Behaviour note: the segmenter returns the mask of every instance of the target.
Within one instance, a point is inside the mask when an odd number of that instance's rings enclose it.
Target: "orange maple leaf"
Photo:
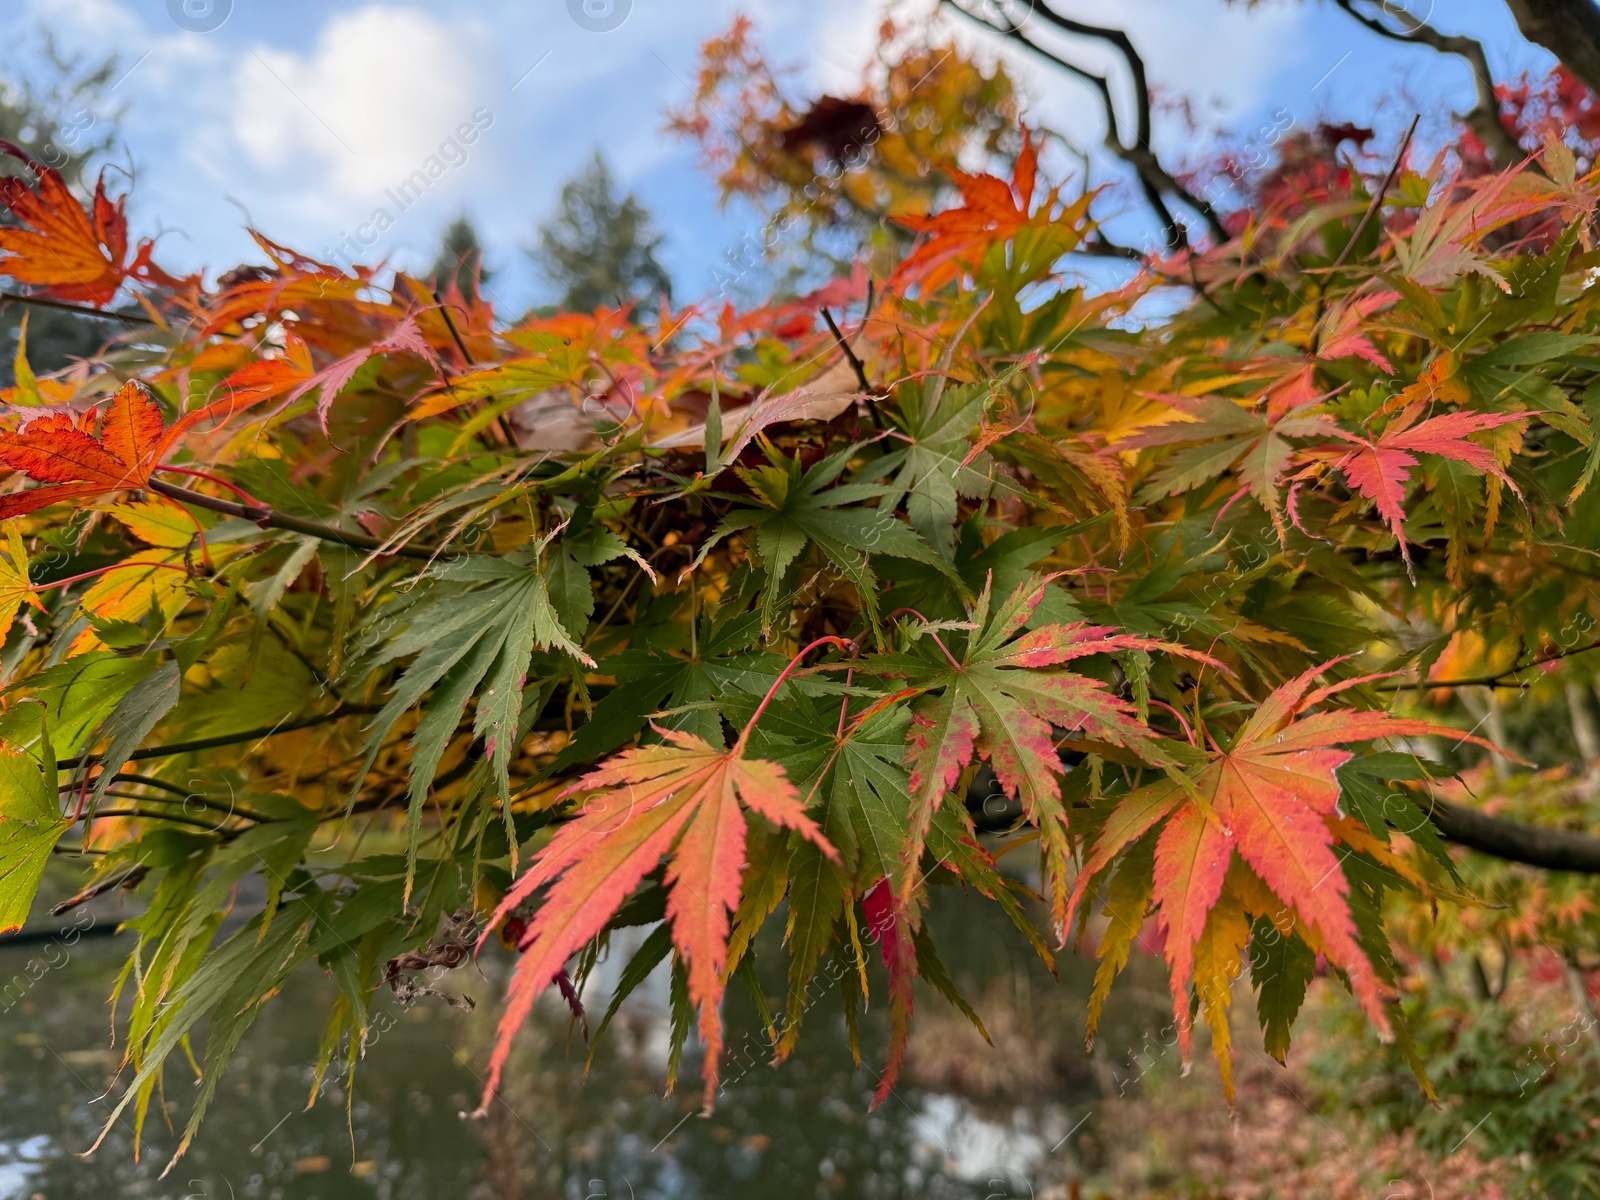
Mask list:
[[[38,287],[43,295],[65,301],[103,307],[113,299],[124,281],[131,277],[171,287],[184,282],[171,277],[150,261],[151,241],[141,241],[130,263],[124,197],[113,202],[106,196],[104,176],[100,176],[87,211],[72,194],[59,172],[32,160],[23,149],[0,140],[0,150],[27,163],[38,178],[34,188],[19,176],[0,178],[0,200],[20,224],[16,227],[0,228],[0,272],[25,285]]]
[[[895,270],[889,285],[898,291],[915,284],[929,291],[975,268],[991,245],[1013,238],[1029,227],[1044,227],[1087,212],[1090,197],[1083,198],[1065,214],[1054,213],[1060,188],[1050,191],[1035,211],[1033,203],[1037,172],[1037,154],[1028,131],[1025,127],[1023,147],[1016,160],[1011,182],[986,174],[969,174],[954,168],[946,168],[963,196],[963,205],[929,216],[896,216],[891,219],[929,237]]]
[[[692,734],[663,730],[666,743],[623,751],[580,779],[562,794],[592,793],[577,818],[563,827],[501,902],[482,938],[546,884],[550,889],[519,943],[521,950],[491,1061],[481,1113],[495,1094],[514,1036],[567,959],[597,935],[649,872],[666,856],[667,918],[674,944],[687,969],[689,997],[699,1011],[699,1034],[704,1047],[704,1104],[709,1111],[716,1091],[722,1038],[719,1006],[724,988],[730,913],[737,908],[745,862],[746,823],[739,803],[774,824],[796,830],[836,861],[837,853],[806,814],[801,799],[779,764],[744,757],[744,737],[730,750],[719,750]]]
[[[51,412],[14,431],[0,431],[0,463],[46,486],[0,496],[0,519],[22,515],[60,501],[100,497],[122,490],[147,487],[153,473],[180,437],[204,419],[226,417],[262,401],[263,395],[234,395],[186,413],[169,427],[146,384],[131,379],[104,405],[91,408],[75,419],[70,413]]]
[[[1363,677],[1312,690],[1314,679],[1335,663],[1313,668],[1275,690],[1262,702],[1226,751],[1217,747],[1191,780],[1193,792],[1169,778],[1128,795],[1108,819],[1077,880],[1068,905],[1068,922],[1094,881],[1120,853],[1164,820],[1155,848],[1152,898],[1163,931],[1180,1046],[1186,1065],[1190,1056],[1189,983],[1195,975],[1196,953],[1209,929],[1236,854],[1282,904],[1277,916],[1292,912],[1328,960],[1346,973],[1352,991],[1383,1036],[1391,1031],[1377,975],[1359,944],[1348,900],[1349,888],[1334,845],[1352,840],[1337,810],[1341,789],[1335,772],[1353,756],[1340,745],[1400,736],[1440,735],[1488,746],[1482,739],[1418,719],[1398,717],[1384,711],[1335,710],[1313,713],[1306,711],[1337,693],[1373,678]],[[1370,841],[1360,841],[1351,848],[1367,851]]]

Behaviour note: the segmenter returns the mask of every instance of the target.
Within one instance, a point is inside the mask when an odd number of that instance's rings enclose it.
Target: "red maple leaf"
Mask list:
[[[164,458],[183,435],[203,420],[225,418],[260,402],[262,395],[232,395],[187,413],[167,428],[160,408],[144,383],[130,379],[103,405],[90,408],[77,418],[59,411],[37,418],[16,431],[0,431],[0,463],[46,486],[0,496],[0,519],[21,515],[61,501],[101,497],[120,490],[146,487]]]
[[[565,824],[501,902],[484,939],[505,916],[546,885],[550,889],[525,933],[490,1066],[481,1112],[493,1098],[514,1037],[534,1003],[572,955],[601,932],[614,913],[664,856],[668,858],[666,915],[675,947],[687,968],[690,1000],[699,1009],[699,1034],[704,1048],[704,1101],[708,1111],[716,1091],[722,1038],[719,1006],[724,988],[730,913],[738,906],[745,859],[746,824],[740,804],[774,824],[796,830],[836,861],[837,853],[806,814],[798,793],[778,764],[744,757],[744,737],[731,750],[719,750],[692,734],[661,730],[668,742],[624,751],[581,778],[563,795],[591,794],[575,821]]]
[[[65,301],[103,307],[113,299],[126,278],[133,277],[167,286],[182,284],[149,261],[152,243],[143,240],[129,263],[125,196],[113,202],[107,197],[102,173],[87,211],[72,194],[59,172],[33,161],[23,149],[0,140],[0,150],[29,164],[38,179],[34,188],[19,176],[0,178],[0,200],[20,224],[0,229],[0,273],[40,289],[41,294]]]
[[[1353,489],[1373,502],[1397,540],[1409,569],[1410,561],[1403,529],[1405,517],[1403,505],[1412,467],[1418,465],[1417,453],[1427,453],[1461,462],[1493,476],[1520,496],[1520,491],[1506,473],[1491,449],[1468,439],[1472,434],[1491,430],[1532,415],[1524,412],[1487,414],[1467,411],[1452,412],[1415,423],[1423,408],[1419,405],[1406,409],[1393,418],[1377,438],[1364,437],[1335,429],[1329,431],[1352,446],[1328,445],[1307,448],[1301,452],[1301,461],[1310,460],[1311,465],[1296,477],[1296,487],[1291,489],[1290,510],[1295,513],[1295,490],[1322,465],[1339,470]]]

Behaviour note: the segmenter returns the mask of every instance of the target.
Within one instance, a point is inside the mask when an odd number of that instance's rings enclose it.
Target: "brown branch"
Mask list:
[[[1036,1],[1030,9],[1062,31],[1102,40],[1121,52],[1133,78],[1136,107],[1136,134],[1131,144],[1123,140],[1109,80],[1057,54],[1023,32],[1021,26],[996,22],[967,8],[957,0],[939,0],[961,15],[990,31],[1005,36],[1090,85],[1099,94],[1107,123],[1106,148],[1135,171],[1146,200],[1161,222],[1168,245],[1177,249],[1188,245],[1187,229],[1165,201],[1169,194],[1197,212],[1217,239],[1227,241],[1230,236],[1215,209],[1204,198],[1198,197],[1167,171],[1151,147],[1151,106],[1144,62],[1123,31],[1082,23],[1052,12]]]
[[[1600,8],[1591,0],[1507,0],[1507,5],[1524,37],[1550,51],[1580,80],[1592,91],[1600,94]]]
[[[1512,681],[1511,677],[1528,670],[1546,665],[1600,648],[1600,639],[1584,645],[1538,657],[1528,662],[1513,666],[1497,674],[1453,680],[1431,680],[1409,681],[1375,685],[1375,690],[1390,691],[1401,691],[1414,689],[1425,690],[1437,688],[1472,687],[1476,686],[1491,687],[1521,688],[1527,685],[1519,681]]]
[[[439,548],[405,545],[389,546],[382,540],[363,533],[348,532],[320,522],[283,513],[265,505],[249,505],[219,498],[152,478],[146,485],[148,489],[172,500],[251,521],[264,527],[281,528],[358,549],[429,561],[442,552]]]
[[[1127,66],[1132,80],[1136,112],[1135,138],[1131,146],[1123,144],[1119,136],[1113,150],[1136,168],[1148,196],[1151,191],[1171,194],[1200,214],[1219,241],[1229,241],[1229,233],[1210,203],[1192,193],[1162,166],[1152,147],[1152,105],[1145,63],[1125,31],[1078,21],[1055,12],[1042,0],[1037,0],[1030,8],[1047,22],[1066,33],[1099,40],[1117,49]],[[1115,120],[1108,89],[1103,92],[1109,121]]]
[[[1399,22],[1402,28],[1391,28],[1380,20],[1357,9],[1357,0],[1334,0],[1335,5],[1369,30],[1387,39],[1407,44],[1427,46],[1439,52],[1456,55],[1466,61],[1474,76],[1476,103],[1472,109],[1459,116],[1485,144],[1492,158],[1502,167],[1512,166],[1527,158],[1528,154],[1501,122],[1499,104],[1492,75],[1482,43],[1468,36],[1443,34],[1425,21],[1395,6],[1385,4],[1382,9]]]
[[[0,302],[13,302],[109,320],[116,320],[128,324],[157,325],[156,321],[142,314],[124,313],[99,309],[86,305],[9,292],[0,292]]]
[[[1501,859],[1550,870],[1600,874],[1600,835],[1526,825],[1434,799],[1431,805],[1430,818],[1443,837],[1452,842]]]

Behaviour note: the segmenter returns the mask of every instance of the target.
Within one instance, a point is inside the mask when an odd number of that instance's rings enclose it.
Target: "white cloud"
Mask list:
[[[415,9],[377,4],[333,16],[320,31],[316,44],[303,55],[254,46],[240,57],[231,131],[254,167],[324,180],[340,198],[371,199],[418,168],[471,113],[482,61],[462,27],[446,25]]]

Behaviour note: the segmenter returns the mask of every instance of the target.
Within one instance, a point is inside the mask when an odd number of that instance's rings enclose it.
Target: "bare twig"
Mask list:
[[[1395,19],[1402,28],[1392,28],[1377,17],[1360,11],[1357,6],[1358,0],[1334,0],[1335,5],[1374,33],[1393,41],[1424,46],[1463,58],[1474,75],[1476,105],[1460,117],[1488,147],[1491,156],[1503,167],[1510,167],[1529,156],[1502,123],[1493,78],[1482,43],[1468,36],[1443,34],[1425,21],[1394,4],[1382,4],[1381,11]]]
[[[1401,168],[1411,141],[1420,120],[1420,113],[1416,113],[1410,125],[1397,153],[1393,164],[1355,229],[1330,268],[1335,270],[1341,266],[1383,203]]]
[[[85,305],[10,292],[0,292],[0,302],[14,302],[32,306],[79,314],[107,320],[121,321],[126,324],[157,325],[155,320],[145,315],[104,310]]]

